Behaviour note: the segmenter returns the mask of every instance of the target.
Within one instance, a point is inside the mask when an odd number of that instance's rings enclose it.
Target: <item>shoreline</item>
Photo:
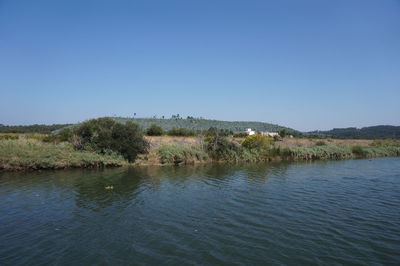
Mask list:
[[[278,162],[302,162],[356,159],[362,159],[386,157],[400,157],[400,140],[340,140],[334,139],[328,140],[312,139],[286,139],[275,143],[269,148],[265,150],[255,150],[241,149],[237,151],[224,153],[217,158],[212,153],[208,152],[201,145],[201,139],[196,137],[163,137],[146,137],[150,144],[149,152],[141,155],[132,163],[127,162],[123,157],[115,153],[107,154],[99,154],[94,152],[74,150],[72,146],[66,142],[58,143],[44,143],[38,140],[31,139],[5,140],[0,141],[0,172],[15,172],[49,170],[76,169],[94,169],[139,166],[159,166],[194,165],[215,163]],[[241,143],[242,139],[230,138],[230,142]]]
[[[128,163],[120,165],[104,165],[100,164],[96,165],[76,166],[56,167],[37,167],[27,168],[20,167],[4,169],[0,168],[0,173],[21,172],[52,171],[50,170],[60,171],[64,170],[81,169],[113,169],[117,168],[120,169],[132,167],[149,167],[153,166],[160,167],[164,167],[195,166],[199,165],[218,164],[230,164],[255,163],[284,163],[317,162],[339,161],[352,160],[374,159],[381,158],[399,158],[400,156],[385,156],[363,157],[352,157],[344,159],[316,159],[304,160],[282,159],[266,160],[244,161],[216,161],[212,160],[208,161],[200,161],[180,164],[168,163],[153,163],[149,164],[143,163]]]

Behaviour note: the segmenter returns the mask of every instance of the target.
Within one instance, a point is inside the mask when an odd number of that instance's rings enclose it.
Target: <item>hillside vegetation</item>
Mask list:
[[[8,126],[0,124],[0,133],[38,133],[47,134],[60,129],[70,126],[72,124],[58,124],[48,125],[38,124],[30,125],[26,125]]]
[[[146,129],[153,125],[158,125],[164,130],[168,131],[174,128],[184,128],[196,131],[202,131],[207,130],[212,127],[228,130],[233,132],[242,131],[247,128],[251,128],[257,131],[266,131],[277,132],[285,129],[287,133],[296,135],[301,133],[299,131],[289,128],[282,126],[269,123],[262,122],[240,121],[227,121],[213,120],[194,118],[185,118],[187,119],[177,118],[162,119],[152,118],[123,118],[119,117],[114,119],[119,122],[124,123],[129,120],[130,120],[138,124],[144,129]]]
[[[150,165],[159,164],[188,164],[200,162],[220,161],[229,162],[236,162],[245,161],[249,162],[264,161],[301,161],[324,160],[336,160],[362,158],[383,157],[391,157],[400,156],[400,141],[396,140],[381,140],[357,142],[322,140],[315,140],[306,145],[289,145],[296,143],[294,139],[285,139],[282,141],[275,141],[271,138],[259,135],[253,135],[242,139],[228,138],[219,136],[215,136],[203,138],[199,137],[189,137],[180,139],[177,137],[148,137],[151,148],[148,154],[141,156],[136,164],[146,164]]]
[[[400,126],[381,125],[379,126],[375,126],[359,128],[352,127],[348,128],[337,128],[327,131],[317,131],[309,132],[310,135],[315,135],[321,137],[327,137],[343,139],[372,139],[393,138],[400,139]]]

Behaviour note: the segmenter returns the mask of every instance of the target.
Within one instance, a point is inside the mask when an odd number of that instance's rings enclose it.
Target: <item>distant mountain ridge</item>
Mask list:
[[[335,128],[331,130],[325,131],[316,131],[308,132],[308,134],[335,138],[348,139],[352,138],[357,139],[366,139],[389,138],[393,138],[400,139],[400,126],[382,125],[374,126],[359,128],[352,127],[346,128]]]

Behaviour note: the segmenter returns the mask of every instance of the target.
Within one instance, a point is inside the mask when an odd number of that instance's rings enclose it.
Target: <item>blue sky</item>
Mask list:
[[[176,114],[225,120],[246,120],[271,122],[303,130],[326,129],[340,127],[388,124],[400,125],[400,0],[346,0],[216,1],[153,1],[149,0],[141,1],[39,1],[0,0],[0,124],[60,123],[75,122],[101,116],[133,116],[146,117]]]

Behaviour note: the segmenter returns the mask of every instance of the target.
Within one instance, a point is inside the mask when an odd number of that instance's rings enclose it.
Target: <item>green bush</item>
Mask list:
[[[183,164],[193,163],[197,161],[205,161],[209,158],[207,154],[200,147],[196,146],[169,145],[162,145],[158,151],[160,157],[161,163],[165,164],[168,163],[172,164],[176,164],[185,163]]]
[[[351,151],[354,155],[359,156],[364,156],[365,154],[365,152],[362,146],[358,145],[353,146],[351,147]]]
[[[173,128],[166,133],[170,136],[195,136],[196,134],[196,132],[195,131],[184,128]]]
[[[224,137],[216,135],[216,136],[206,138],[207,146],[206,145],[207,151],[212,158],[218,160],[236,160],[240,152],[240,146],[233,142],[229,141]]]
[[[213,136],[217,135],[222,136],[228,136],[232,134],[232,132],[226,129],[219,129],[215,127],[210,127],[208,130],[204,131],[204,135],[207,136]]]
[[[263,150],[271,148],[273,144],[271,138],[257,134],[253,134],[255,135],[247,136],[245,139],[242,143],[242,146],[245,148],[250,149]]]
[[[153,124],[146,130],[146,134],[149,136],[162,136],[164,133],[163,129],[160,126]]]
[[[233,134],[233,137],[236,138],[244,138],[248,136],[247,133],[241,132],[240,132]]]
[[[128,120],[125,124],[120,124],[109,118],[100,118],[86,121],[74,129],[74,133],[79,138],[72,141],[77,149],[91,150],[105,154],[111,150],[119,153],[130,162],[132,162],[136,159],[138,154],[142,154],[147,152],[150,144],[144,139],[143,134],[138,125]]]

